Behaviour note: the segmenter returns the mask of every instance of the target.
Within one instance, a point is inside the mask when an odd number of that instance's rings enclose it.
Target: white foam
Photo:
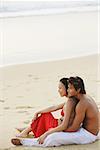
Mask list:
[[[0,10],[0,17],[13,17],[20,16],[37,15],[43,15],[56,14],[69,12],[73,12],[90,11],[98,11],[99,8],[98,7],[99,3],[98,0],[70,0],[65,1],[56,1],[58,2],[52,1],[45,1],[41,2],[37,1],[31,2],[24,1],[26,2],[19,2],[13,1],[15,2],[9,1],[11,2],[4,1],[1,3]]]

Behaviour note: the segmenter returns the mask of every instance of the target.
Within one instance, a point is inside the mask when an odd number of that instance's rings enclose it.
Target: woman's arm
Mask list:
[[[65,103],[60,104],[55,106],[52,106],[42,110],[35,112],[38,114],[44,113],[51,112],[61,109],[62,109]]]
[[[64,110],[64,118],[62,123],[58,126],[49,130],[39,137],[38,141],[40,141],[38,142],[42,144],[43,143],[45,138],[50,134],[55,132],[59,132],[64,130],[67,129],[67,128],[71,114],[72,110],[73,110],[73,106],[74,104],[72,99],[69,99],[65,105]]]
[[[55,106],[52,106],[42,110],[38,111],[34,114],[34,116],[32,120],[33,121],[37,119],[39,114],[51,112],[61,109],[62,109],[65,103],[60,104]]]

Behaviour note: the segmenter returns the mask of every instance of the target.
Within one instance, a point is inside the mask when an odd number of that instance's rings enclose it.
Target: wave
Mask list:
[[[99,1],[97,0],[69,0],[71,1],[68,0],[64,1],[55,1],[57,2],[51,1],[45,1],[39,2],[40,1],[35,2],[37,1],[31,2],[33,1],[26,1],[22,2],[14,1],[15,2],[9,1],[10,2],[5,1],[1,2],[0,9],[0,17],[5,17],[18,16],[35,15],[53,14],[69,12],[76,11],[98,11]]]

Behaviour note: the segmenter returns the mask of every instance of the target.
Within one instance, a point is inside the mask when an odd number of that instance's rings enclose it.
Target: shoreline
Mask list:
[[[80,0],[76,1],[70,0],[71,1],[54,2],[46,1],[48,2],[43,1],[45,2],[23,2],[25,3],[21,2],[2,2],[1,5],[2,6],[1,9],[1,18],[3,14],[6,15],[7,15],[7,13],[11,15],[12,13],[12,16],[15,15],[44,15],[60,14],[68,12],[74,12],[74,13],[78,11],[78,12],[85,11],[92,11],[97,10],[98,12],[98,8],[99,4],[98,1],[93,0],[91,1],[84,1]],[[4,13],[7,12],[6,14]]]
[[[26,11],[20,12],[21,11],[17,12],[9,12],[5,13],[7,12],[3,13],[5,12],[2,13],[1,11],[0,15],[0,19],[12,18],[23,17],[39,16],[45,16],[54,15],[52,16],[57,15],[66,15],[68,13],[81,13],[94,12],[98,12],[99,10],[98,6],[92,6],[91,8],[91,5],[89,9],[89,7],[84,7],[80,8],[76,7],[78,8],[70,8],[64,9],[66,8],[58,9],[53,9],[47,10],[43,9],[43,10]]]
[[[95,55],[96,57],[96,55],[99,56],[100,55],[99,51],[98,53],[93,53],[89,54],[91,53],[82,55],[81,54],[77,56],[75,56],[64,58],[59,58],[61,59],[57,58],[52,60],[52,59],[45,60],[35,61],[31,62],[33,61],[29,61],[21,63],[19,62],[20,63],[17,62],[12,64],[0,65],[0,68],[4,68],[7,67],[20,65],[31,64],[35,64],[44,63],[55,62],[62,61],[66,60],[77,59],[85,57],[90,57]]]

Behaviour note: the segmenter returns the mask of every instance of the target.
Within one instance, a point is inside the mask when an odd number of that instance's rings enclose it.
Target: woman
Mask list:
[[[50,134],[56,132],[62,131],[66,131],[67,127],[72,124],[75,114],[74,109],[75,111],[75,107],[78,102],[77,99],[73,98],[68,98],[68,91],[67,93],[68,87],[68,78],[62,78],[59,83],[58,90],[59,93],[61,97],[66,97],[66,102],[58,105],[57,106],[53,106],[46,109],[44,109],[35,113],[34,117],[30,126],[21,132],[18,136],[19,137],[27,137],[28,134],[32,131],[35,137],[39,137],[38,140],[40,144],[42,144],[45,138]],[[61,113],[62,117],[59,119],[55,119],[51,113],[52,112],[57,110],[61,109],[62,109]],[[17,145],[13,138],[12,143],[16,145]]]

